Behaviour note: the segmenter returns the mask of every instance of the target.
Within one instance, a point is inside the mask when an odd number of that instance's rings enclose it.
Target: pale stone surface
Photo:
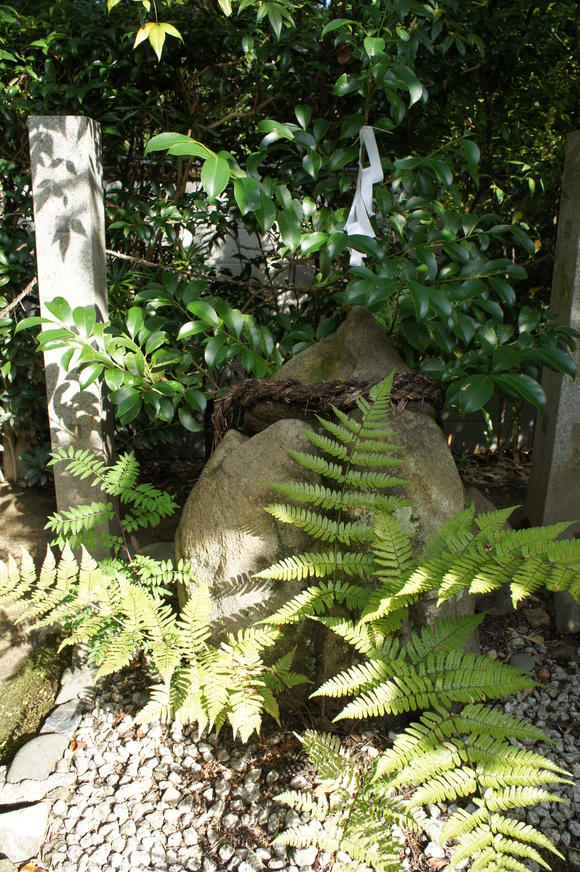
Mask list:
[[[47,826],[50,803],[38,803],[37,804],[20,809],[0,814],[0,845],[3,851],[13,863],[20,863],[36,856],[41,845]]]
[[[214,605],[212,620],[221,633],[234,630],[243,623],[250,623],[277,608],[300,589],[295,583],[284,584],[249,578],[253,575],[278,560],[311,548],[312,540],[296,527],[278,523],[264,508],[270,503],[285,500],[268,486],[268,482],[304,480],[314,483],[322,481],[317,475],[304,469],[284,451],[284,446],[304,451],[313,451],[313,446],[302,432],[308,425],[294,420],[278,421],[250,440],[235,431],[228,432],[206,465],[184,508],[176,535],[176,557],[190,559],[197,584],[208,584]]]
[[[0,806],[6,806],[37,802],[43,799],[56,788],[69,786],[74,783],[75,777],[73,773],[54,773],[44,780],[34,780],[30,778],[15,783],[5,782],[0,789]]]
[[[545,369],[541,380],[548,400],[544,414],[538,416],[534,440],[532,465],[529,478],[526,514],[534,526],[567,520],[574,522],[565,535],[569,536],[580,535],[580,378],[572,379]],[[580,329],[580,215],[578,208],[580,197],[580,130],[568,134],[563,180],[550,308],[562,324]],[[554,597],[557,630],[561,633],[571,633],[580,631],[580,607],[568,593],[556,593]],[[573,357],[580,373],[580,344],[577,344]]]
[[[64,734],[70,737],[80,722],[82,714],[82,702],[76,697],[69,701],[58,706],[53,710],[44,723],[40,731],[41,734]]]
[[[45,304],[58,296],[66,297],[72,309],[78,306],[95,306],[98,320],[107,319],[107,290],[100,129],[96,122],[81,116],[31,116],[29,120],[29,130],[35,222],[36,248],[41,314],[51,318]],[[67,374],[61,366],[62,351],[45,352],[45,366],[52,447],[88,448],[106,460],[112,456],[112,420],[108,420],[103,381],[98,379],[86,391],[79,391],[77,371]],[[90,485],[91,479],[74,479],[63,471],[62,464],[55,467],[55,487],[59,510],[91,502],[94,497]]]
[[[98,670],[96,668],[83,665],[78,667],[69,667],[65,669],[61,677],[61,689],[55,701],[56,705],[61,705],[75,699],[80,696],[85,695],[94,691],[94,679]]]
[[[57,763],[61,758],[70,741],[68,735],[57,733],[52,733],[39,736],[24,745],[16,754],[8,770],[7,781],[11,783],[16,783],[28,779],[39,781],[44,781],[54,769]]]

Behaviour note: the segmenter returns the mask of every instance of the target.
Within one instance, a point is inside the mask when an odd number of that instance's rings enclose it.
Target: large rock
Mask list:
[[[268,582],[250,577],[280,559],[312,548],[312,540],[296,527],[279,523],[264,509],[269,503],[283,500],[267,484],[294,480],[321,483],[320,477],[304,469],[285,451],[285,447],[312,452],[313,446],[302,432],[309,426],[296,420],[284,420],[276,423],[251,439],[235,431],[228,432],[206,465],[184,508],[176,535],[176,557],[190,559],[197,584],[208,584],[213,600],[212,622],[218,630],[218,636],[245,626],[274,611],[301,588],[295,585]],[[179,594],[181,604],[188,596],[183,589]]]
[[[315,549],[321,546],[292,525],[279,524],[264,509],[269,502],[284,501],[268,488],[267,482],[296,480],[319,481],[318,477],[297,464],[284,450],[284,446],[312,453],[314,448],[301,431],[308,426],[303,410],[293,409],[282,403],[263,403],[245,415],[245,428],[256,434],[249,438],[235,431],[229,431],[206,465],[185,506],[176,537],[176,556],[191,560],[197,583],[207,583],[213,600],[212,620],[214,641],[271,613],[310,583],[271,583],[251,578],[254,573],[286,557]],[[430,406],[411,403],[399,413],[392,407],[390,426],[393,432],[392,443],[401,447],[400,455],[406,465],[396,472],[409,483],[400,493],[409,499],[411,508],[398,512],[398,519],[413,536],[417,553],[424,542],[443,522],[464,509],[464,492],[453,458]],[[381,327],[365,309],[354,309],[336,333],[289,361],[274,378],[294,378],[307,385],[337,378],[376,383],[394,371],[401,373],[408,370]],[[343,649],[333,634],[324,642],[319,625],[308,622],[292,627],[292,637],[284,639],[289,648],[298,645],[296,668],[317,680],[346,666]],[[436,596],[423,597],[412,618],[414,624],[433,621],[436,611]],[[473,599],[463,596],[444,605],[444,614],[472,613]],[[179,592],[182,604],[189,591]],[[302,422],[290,417],[295,413],[302,417]],[[308,420],[318,427],[315,417]]]
[[[385,331],[368,311],[361,307],[354,307],[346,319],[334,333],[287,361],[273,376],[272,380],[296,379],[307,386],[335,380],[352,381],[362,384],[379,382],[392,372],[405,373],[409,370],[390,341]],[[258,432],[277,420],[291,417],[304,418],[312,422],[313,416],[305,416],[300,409],[276,402],[262,402],[244,415],[244,431],[251,434]]]

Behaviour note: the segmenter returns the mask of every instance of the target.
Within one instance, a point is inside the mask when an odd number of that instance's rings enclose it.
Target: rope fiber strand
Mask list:
[[[216,448],[232,425],[236,416],[262,402],[276,402],[300,406],[305,411],[328,414],[334,406],[345,412],[354,408],[359,397],[367,397],[374,383],[360,383],[336,380],[315,385],[306,385],[294,379],[283,380],[247,379],[230,389],[224,396],[215,399],[212,420],[215,435],[212,450]],[[444,389],[435,385],[429,378],[418,373],[410,372],[394,375],[390,399],[400,413],[409,402],[429,402],[437,411],[443,407],[446,393]]]

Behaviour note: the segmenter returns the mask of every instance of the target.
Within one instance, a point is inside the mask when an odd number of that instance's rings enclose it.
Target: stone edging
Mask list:
[[[0,766],[0,872],[11,872],[17,868],[11,864],[20,864],[36,856],[43,842],[51,808],[56,800],[65,798],[75,780],[75,773],[69,771],[68,763],[63,757],[82,718],[83,702],[94,694],[97,669],[86,664],[86,651],[79,646],[74,646],[71,666],[64,670],[59,693],[55,701],[55,707],[46,719],[38,735],[18,750],[10,766]]]

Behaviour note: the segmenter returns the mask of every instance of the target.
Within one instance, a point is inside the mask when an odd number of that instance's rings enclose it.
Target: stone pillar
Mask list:
[[[44,306],[56,296],[65,297],[71,307],[94,306],[100,321],[106,320],[108,315],[100,126],[90,119],[80,116],[31,116],[29,120],[29,130],[36,241],[36,251],[41,315],[51,317]],[[77,370],[67,373],[61,365],[62,351],[47,351],[45,355],[46,382],[52,447],[89,449],[108,462],[113,451],[111,414],[107,412],[106,395],[101,379],[82,392],[79,387]],[[90,480],[69,477],[62,464],[55,466],[55,484],[58,510],[80,505],[101,498],[90,489]]]
[[[533,526],[546,525],[566,520],[575,521],[565,535],[571,537],[580,535],[580,347],[573,354],[578,370],[576,380],[545,369],[542,380],[547,399],[546,411],[537,418],[533,449],[533,456],[525,512]],[[550,308],[561,324],[580,329],[580,130],[568,135],[567,140]],[[559,632],[577,632],[580,628],[580,608],[568,594],[556,597],[556,621]]]

